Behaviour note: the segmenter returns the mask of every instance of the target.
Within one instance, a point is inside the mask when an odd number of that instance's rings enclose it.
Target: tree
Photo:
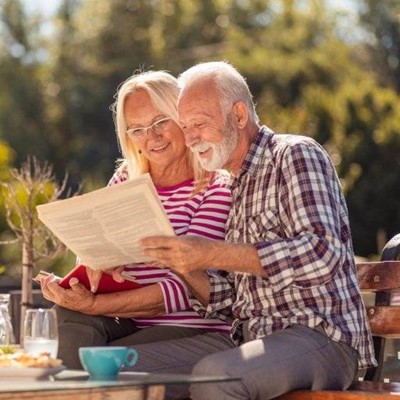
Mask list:
[[[25,13],[20,0],[0,0],[0,33],[2,38],[0,48],[0,138],[6,141],[11,148],[19,150],[15,152],[16,162],[21,163],[29,152],[45,159],[51,154],[51,150],[44,139],[51,135],[46,122],[44,98],[43,93],[44,89],[40,80],[41,66],[37,54],[39,44],[38,37],[39,24],[34,18],[29,18]]]
[[[312,136],[326,148],[334,159],[345,188],[353,226],[355,249],[359,255],[368,255],[379,251],[375,239],[378,231],[385,231],[388,237],[399,224],[397,206],[399,173],[397,161],[399,127],[396,115],[399,94],[392,90],[400,74],[393,68],[397,46],[398,0],[359,0],[364,25],[351,24],[325,2],[317,0],[257,0],[249,1],[227,0],[151,0],[99,2],[95,0],[61,0],[52,35],[44,38],[39,35],[35,19],[24,15],[20,0],[0,0],[2,6],[4,45],[0,44],[0,84],[0,133],[16,151],[18,161],[26,156],[29,146],[37,156],[53,162],[56,174],[62,175],[61,170],[68,169],[71,183],[77,186],[84,179],[86,191],[103,185],[112,173],[114,160],[119,156],[110,109],[118,85],[136,69],[166,69],[176,75],[189,66],[201,61],[220,59],[231,61],[246,77],[257,104],[257,109],[262,121],[278,132],[301,133]],[[363,28],[367,42],[350,40]],[[379,193],[386,193],[378,199],[373,190],[379,180]],[[374,199],[366,206],[362,196]]]
[[[335,141],[341,162],[338,166],[338,170],[342,177],[345,187],[355,241],[359,254],[369,256],[372,252],[379,253],[386,241],[399,232],[400,220],[400,209],[398,202],[400,195],[400,187],[399,183],[400,175],[400,99],[392,89],[379,87],[373,79],[364,79],[342,88],[334,106],[336,119],[334,123],[336,133]],[[382,233],[384,238],[380,240]]]
[[[400,225],[400,210],[398,206],[400,171],[399,159],[400,145],[399,97],[392,89],[382,87],[374,75],[364,68],[360,61],[365,51],[362,43],[345,43],[337,33],[338,16],[317,1],[303,2],[301,8],[296,1],[274,1],[274,6],[254,14],[251,19],[242,19],[246,13],[239,13],[230,35],[236,39],[231,41],[236,45],[226,49],[226,55],[245,75],[254,94],[260,118],[278,132],[301,133],[312,136],[325,147],[335,161],[336,167],[344,186],[349,208],[356,254],[370,256],[381,251],[376,240],[383,231],[388,238],[397,232]]]
[[[361,24],[365,29],[366,33],[365,44],[368,54],[367,62],[374,68],[378,80],[388,87],[392,87],[400,94],[400,2],[397,0],[383,0],[379,1],[373,0],[360,0],[360,7],[361,11],[360,18]]]
[[[5,142],[0,139],[0,181],[4,182],[10,180],[10,166],[15,156],[13,151]],[[1,239],[1,233],[5,232],[7,225],[6,220],[4,214],[0,212],[0,241]],[[6,272],[7,268],[4,264],[0,262],[0,275]],[[0,197],[0,210],[4,209],[4,201],[3,197]],[[2,254],[2,249],[0,245],[0,257]]]
[[[56,180],[51,166],[46,161],[42,164],[35,158],[29,158],[22,165],[20,169],[11,169],[10,173],[12,180],[1,183],[1,192],[3,196],[7,222],[15,237],[15,241],[21,242],[22,250],[22,286],[21,309],[21,324],[24,317],[26,309],[32,306],[32,280],[34,267],[39,259],[55,257],[64,247],[50,231],[39,221],[36,210],[37,205],[53,201],[65,194],[67,178],[59,185]],[[10,240],[0,244],[11,244]],[[21,325],[21,335],[23,330]]]

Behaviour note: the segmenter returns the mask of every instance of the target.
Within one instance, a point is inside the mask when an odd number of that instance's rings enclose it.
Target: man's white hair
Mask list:
[[[256,112],[255,107],[251,93],[245,79],[232,65],[225,61],[217,61],[211,62],[199,63],[185,71],[178,77],[178,81],[182,90],[202,80],[211,79],[215,82],[217,90],[219,94],[219,99],[222,111],[225,116],[231,111],[233,105],[238,102],[243,102],[247,107],[249,114],[249,119],[254,123],[259,123],[259,118]]]

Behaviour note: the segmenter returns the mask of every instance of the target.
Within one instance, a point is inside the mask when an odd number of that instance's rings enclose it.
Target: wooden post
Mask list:
[[[27,309],[32,307],[33,300],[32,289],[33,267],[33,239],[32,235],[29,235],[23,239],[22,254],[22,279],[21,302],[20,327],[20,343],[23,347],[24,327],[24,317]]]

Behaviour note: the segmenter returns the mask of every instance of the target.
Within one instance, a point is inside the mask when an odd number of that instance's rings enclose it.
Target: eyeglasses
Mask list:
[[[155,133],[159,135],[164,133],[168,127],[168,122],[169,124],[170,119],[169,117],[165,117],[161,119],[148,126],[149,127],[135,128],[127,129],[126,132],[129,138],[135,141],[140,141],[144,140],[147,135],[149,130],[151,130]]]

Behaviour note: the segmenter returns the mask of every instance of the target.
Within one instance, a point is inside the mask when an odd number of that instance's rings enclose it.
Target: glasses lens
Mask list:
[[[127,134],[132,140],[139,141],[143,140],[147,134],[150,130],[158,134],[163,133],[167,127],[168,121],[169,123],[170,118],[166,117],[158,121],[147,127],[142,128],[128,129],[126,132]]]
[[[153,131],[157,132],[155,133],[160,133],[164,131],[166,129],[169,118],[165,118],[161,120],[156,122],[153,126]]]
[[[146,129],[144,128],[138,128],[136,129],[128,129],[126,132],[129,138],[136,141],[141,140],[145,137]]]

